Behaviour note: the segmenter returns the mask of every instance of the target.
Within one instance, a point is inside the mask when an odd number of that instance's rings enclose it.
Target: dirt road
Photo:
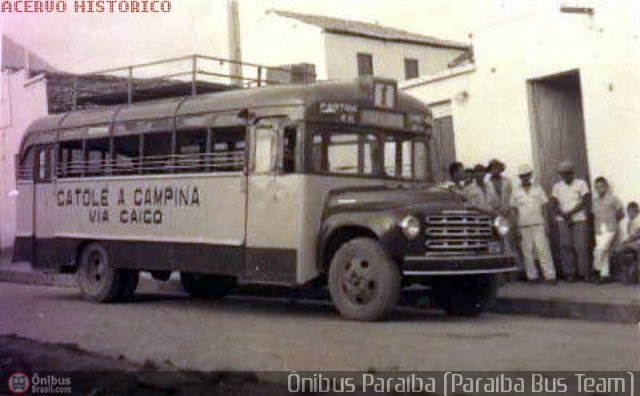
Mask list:
[[[13,334],[43,342],[74,343],[83,349],[116,358],[120,356],[138,364],[151,361],[184,369],[261,371],[268,370],[617,370],[640,370],[640,331],[636,325],[492,315],[474,319],[450,319],[437,312],[401,310],[387,323],[360,323],[344,321],[327,304],[297,303],[251,298],[232,298],[219,301],[196,301],[177,294],[142,294],[134,304],[100,305],[83,300],[76,289],[0,283],[0,335]]]

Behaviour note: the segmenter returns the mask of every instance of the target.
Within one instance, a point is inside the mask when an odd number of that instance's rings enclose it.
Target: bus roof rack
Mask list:
[[[279,66],[268,66],[245,62],[240,62],[218,57],[195,54],[180,57],[80,74],[74,74],[59,72],[46,72],[51,82],[49,87],[50,113],[58,113],[73,110],[160,99],[259,87],[269,85],[288,83],[309,83],[315,81],[315,71],[313,65],[306,64]],[[239,65],[240,75],[232,75],[230,65]]]

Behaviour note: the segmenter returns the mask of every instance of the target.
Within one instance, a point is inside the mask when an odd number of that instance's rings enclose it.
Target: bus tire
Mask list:
[[[76,275],[79,286],[85,298],[96,302],[107,303],[119,301],[125,288],[130,291],[131,285],[127,286],[127,282],[130,281],[127,271],[114,268],[110,260],[109,255],[105,247],[100,243],[90,243],[82,250]]]
[[[499,283],[496,275],[483,275],[481,276],[459,276],[437,279],[432,283],[434,300],[437,305],[445,310],[450,316],[459,316],[468,317],[477,316],[486,311],[496,298]]]
[[[215,299],[221,299],[230,293],[234,286],[234,281],[227,277],[212,275],[187,272],[181,272],[180,275],[181,283],[185,292],[194,298]]]
[[[356,238],[344,244],[338,249],[331,262],[329,273],[329,287],[332,300],[337,309],[343,317],[350,320],[365,321],[373,321],[383,319],[390,314],[397,304],[401,287],[401,279],[398,265],[390,259],[383,248],[377,241],[370,238]]]

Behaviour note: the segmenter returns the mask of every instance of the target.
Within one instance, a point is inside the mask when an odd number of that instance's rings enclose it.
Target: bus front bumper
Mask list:
[[[495,274],[512,272],[519,270],[516,266],[514,257],[510,255],[484,255],[482,256],[450,257],[414,256],[405,256],[404,260],[403,273],[404,276],[437,276],[470,275]]]

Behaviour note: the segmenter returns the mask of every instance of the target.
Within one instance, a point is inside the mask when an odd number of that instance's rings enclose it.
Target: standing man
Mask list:
[[[588,281],[591,277],[589,261],[589,239],[587,219],[587,213],[590,208],[590,191],[587,183],[583,180],[575,178],[575,169],[571,161],[562,161],[557,168],[562,180],[553,185],[552,194],[552,201],[557,223],[561,249],[561,260],[562,272],[567,281],[574,282],[579,279]]]
[[[488,190],[485,180],[486,174],[486,169],[482,164],[477,164],[473,169],[473,180],[466,188],[466,196],[469,203],[480,209],[489,212],[493,212],[489,201]]]
[[[450,191],[455,193],[463,197],[465,192],[465,187],[464,176],[465,170],[464,166],[461,162],[455,161],[457,162],[452,162],[449,166],[449,174],[450,180],[444,184],[445,188],[446,188]]]
[[[596,245],[594,249],[594,269],[599,274],[598,283],[606,283],[610,281],[610,268],[609,255],[613,245],[618,235],[619,223],[624,217],[623,206],[621,202],[612,192],[607,179],[603,177],[598,177],[595,181],[595,187],[597,194],[593,201],[593,209],[595,220],[595,232]]]
[[[450,164],[448,169],[449,173],[450,181],[453,184],[458,187],[462,187],[463,181],[464,166],[461,162],[455,161]]]
[[[489,174],[487,177],[486,183],[488,187],[488,194],[490,203],[495,214],[505,216],[509,216],[511,205],[512,184],[509,178],[502,175],[506,168],[504,164],[496,159],[494,159],[489,162],[487,170]]]
[[[517,169],[520,182],[515,185],[511,202],[511,206],[516,213],[517,221],[521,237],[521,245],[527,279],[533,281],[539,281],[539,272],[534,262],[537,256],[545,281],[553,284],[557,283],[556,273],[552,258],[547,235],[547,229],[543,211],[548,202],[547,195],[539,184],[533,182],[533,171],[529,165],[522,165]]]
[[[502,174],[507,169],[503,162],[496,159],[492,159],[489,163],[487,168],[488,174],[486,181],[488,194],[488,198],[492,213],[497,216],[501,216],[506,218],[510,226],[510,231],[506,239],[509,245],[509,249],[515,253],[515,259],[518,267],[522,269],[522,258],[521,253],[518,248],[519,246],[519,236],[517,231],[514,217],[511,208],[511,199],[513,188],[511,180]],[[516,279],[519,275],[512,273],[510,279]]]

